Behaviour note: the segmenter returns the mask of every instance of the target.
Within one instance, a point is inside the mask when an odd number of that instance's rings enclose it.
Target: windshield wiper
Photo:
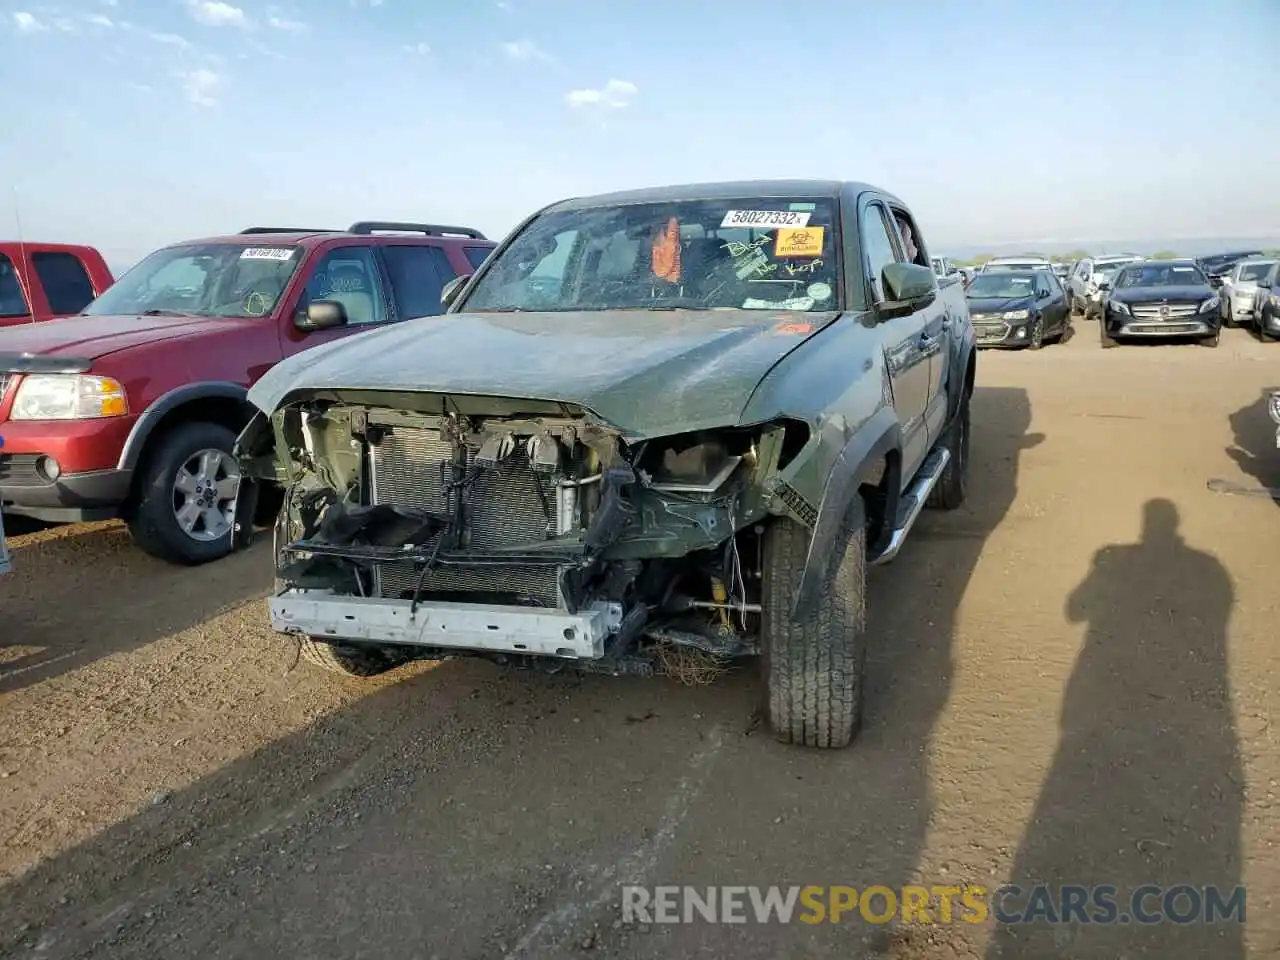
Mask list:
[[[167,316],[197,318],[203,316],[200,314],[184,311],[173,310],[169,309],[152,308],[141,312],[140,316]]]

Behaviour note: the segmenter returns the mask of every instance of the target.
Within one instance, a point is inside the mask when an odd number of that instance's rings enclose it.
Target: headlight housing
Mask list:
[[[29,374],[23,378],[13,402],[9,417],[13,421],[98,419],[124,416],[128,414],[128,404],[123,386],[113,378],[99,376],[60,374]]]
[[[1199,309],[1200,314],[1216,310],[1220,307],[1221,301],[1220,296],[1213,296],[1202,303]]]
[[[1131,311],[1127,304],[1121,301],[1113,300],[1109,300],[1107,304],[1112,311],[1118,314],[1131,315]]]
[[[1012,321],[1025,320],[1029,318],[1030,314],[1029,310],[1024,309],[1005,312],[1002,316],[1003,319]]]
[[[1280,425],[1280,391],[1270,393],[1268,400],[1268,411],[1272,420]]]

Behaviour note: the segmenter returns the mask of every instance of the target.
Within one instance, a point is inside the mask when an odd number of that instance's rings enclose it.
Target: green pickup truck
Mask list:
[[[637,675],[756,657],[762,665],[769,721],[780,740],[817,747],[844,747],[861,729],[866,655],[867,566],[893,559],[925,505],[953,510],[965,497],[975,365],[974,335],[959,279],[936,276],[915,218],[902,200],[866,184],[825,181],[765,181],[669,187],[562,201],[529,216],[475,272],[444,288],[447,312],[310,350],[273,367],[248,394],[259,411],[238,440],[245,500],[259,482],[281,483],[287,495],[275,532],[276,587],[268,603],[274,629],[299,638],[307,659],[343,674],[369,677],[411,659],[473,655],[525,666]],[[312,302],[309,321],[319,327],[344,323],[341,303]]]

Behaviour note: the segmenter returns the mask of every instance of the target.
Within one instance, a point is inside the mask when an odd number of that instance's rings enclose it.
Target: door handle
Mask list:
[[[918,343],[918,347],[921,349],[926,349],[936,343],[938,338],[929,336],[928,333],[922,333],[919,338]]]

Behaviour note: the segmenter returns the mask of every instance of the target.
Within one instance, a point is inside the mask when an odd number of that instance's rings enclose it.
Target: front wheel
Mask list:
[[[766,530],[764,540],[762,669],[766,688],[768,720],[776,738],[785,743],[821,748],[842,748],[853,742],[862,726],[866,648],[866,547],[865,506],[860,495],[853,496],[831,549],[828,568],[811,605],[792,620],[791,603],[798,589],[810,545],[810,530],[788,518],[775,519]]]
[[[1199,345],[1210,348],[1218,348],[1220,341],[1220,331],[1216,331],[1210,336],[1199,340]]]
[[[391,648],[342,642],[307,636],[301,639],[301,657],[310,663],[327,671],[355,678],[370,678],[388,672],[410,659]]]
[[[136,543],[148,554],[173,564],[196,565],[219,559],[231,551],[240,473],[237,462],[231,453],[236,435],[228,428],[216,423],[197,422],[182,424],[160,438],[144,462],[134,500],[128,513],[130,530]]]
[[[1108,335],[1105,325],[1105,321],[1100,323],[1100,343],[1102,348],[1106,349],[1118,346],[1118,342],[1112,337]]]
[[[1032,321],[1029,337],[1029,349],[1034,350],[1038,350],[1042,348],[1044,344],[1044,330],[1043,319],[1038,318]]]

